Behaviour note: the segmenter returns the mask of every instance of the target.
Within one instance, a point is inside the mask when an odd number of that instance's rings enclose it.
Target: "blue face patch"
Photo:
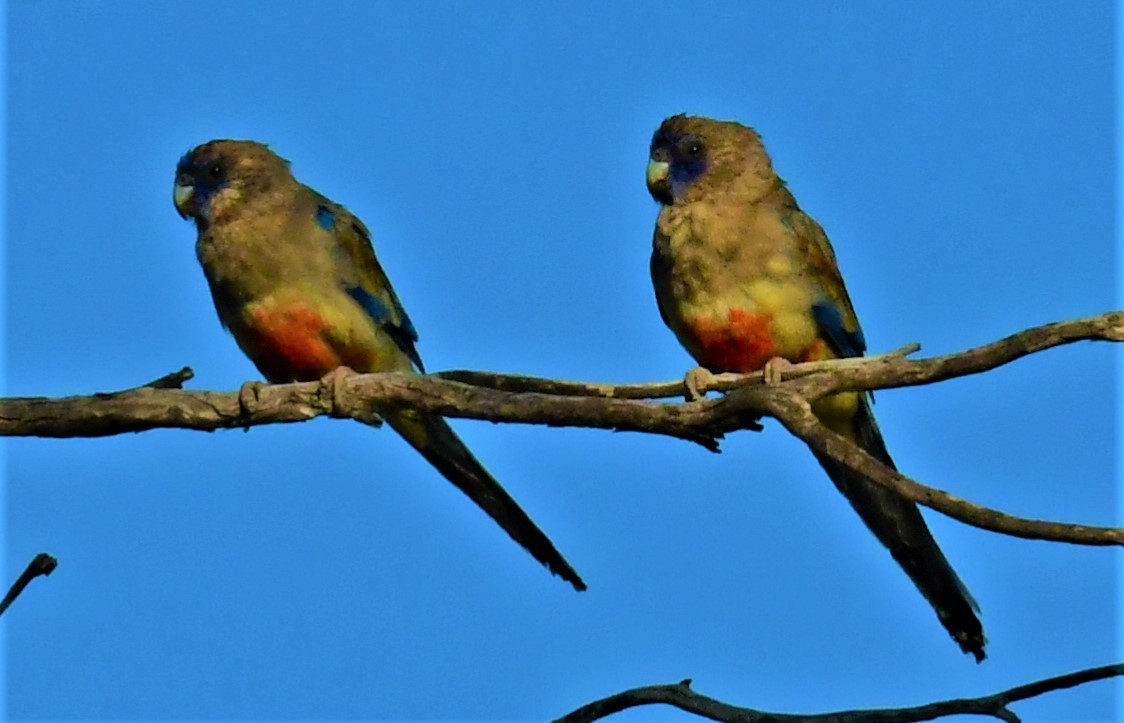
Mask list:
[[[210,204],[216,194],[229,186],[225,162],[219,158],[208,158],[205,153],[201,157],[190,152],[182,156],[177,166],[176,184],[190,185],[193,189],[193,203],[196,213],[204,219],[210,218]]]
[[[673,160],[670,166],[670,179],[673,198],[680,199],[690,186],[705,172],[707,167],[705,157],[686,161]]]
[[[699,139],[693,135],[683,136],[667,132],[661,129],[654,135],[651,146],[652,152],[661,148],[668,158],[669,170],[669,184],[672,196],[676,200],[680,199],[690,186],[707,171],[707,161],[705,149]]]
[[[196,200],[196,204],[201,213],[206,219],[210,220],[210,205],[214,196],[228,185],[225,181],[223,183],[212,186],[204,186],[196,185],[194,194]]]

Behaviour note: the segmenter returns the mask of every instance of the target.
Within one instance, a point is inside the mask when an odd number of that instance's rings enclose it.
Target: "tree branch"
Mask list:
[[[1124,311],[1113,311],[1096,316],[1047,324],[1010,335],[996,342],[957,353],[928,359],[910,360],[906,356],[920,349],[920,345],[912,344],[885,355],[794,364],[781,370],[782,379],[786,381],[824,372],[807,390],[821,396],[835,391],[895,388],[927,384],[989,371],[1036,352],[1081,341],[1124,342]],[[436,376],[511,392],[534,392],[573,396],[601,396],[626,399],[644,399],[683,396],[687,389],[682,381],[651,384],[593,384],[540,379],[535,377],[458,371],[442,372]],[[763,383],[764,376],[761,371],[748,374],[717,374],[711,385],[699,390],[727,392],[750,383]]]
[[[867,478],[917,503],[939,511],[957,520],[978,528],[1027,539],[1036,539],[1087,545],[1124,545],[1124,529],[1079,525],[1023,518],[976,504],[939,489],[923,485],[905,476],[895,469],[881,463],[864,450],[824,426],[813,413],[807,400],[794,391],[785,395],[777,394],[770,399],[771,414],[793,434],[802,440],[814,451],[830,456]]]
[[[773,713],[728,704],[695,692],[690,688],[691,680],[687,679],[677,684],[657,685],[635,688],[592,702],[557,719],[555,723],[588,723],[627,709],[644,705],[665,704],[712,720],[731,723],[906,723],[931,720],[952,715],[985,715],[1013,722],[1020,720],[1008,707],[1011,703],[1039,696],[1046,693],[1124,674],[1124,664],[1096,667],[1015,687],[987,696],[947,700],[914,707],[902,708],[858,710],[806,715]]]
[[[686,440],[718,452],[718,440],[731,431],[759,428],[757,419],[771,415],[815,451],[828,456],[909,499],[976,527],[1019,537],[1093,545],[1124,545],[1124,530],[1026,519],[990,509],[923,485],[878,462],[862,450],[824,427],[811,412],[810,402],[833,392],[911,386],[987,371],[1031,353],[1081,340],[1124,341],[1124,312],[1116,311],[1094,317],[1039,326],[974,349],[933,359],[908,360],[916,345],[882,356],[792,365],[780,370],[780,383],[764,384],[763,374],[715,375],[708,389],[726,392],[724,396],[682,403],[653,401],[686,394],[684,381],[649,384],[595,384],[465,371],[422,376],[393,373],[357,375],[334,374],[318,382],[278,385],[247,384],[238,394],[178,389],[192,372],[186,368],[136,389],[116,393],[64,398],[15,398],[0,400],[0,436],[95,437],[160,428],[183,428],[207,431],[304,420],[325,415],[379,425],[379,408],[402,405],[448,416],[501,422],[584,427],[660,434]]]
[[[0,616],[4,613],[10,605],[23,591],[34,577],[50,575],[57,566],[57,559],[46,553],[39,553],[28,565],[18,578],[0,603]]]

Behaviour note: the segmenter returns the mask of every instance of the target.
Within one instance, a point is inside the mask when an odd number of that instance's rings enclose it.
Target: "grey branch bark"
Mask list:
[[[916,345],[883,356],[792,365],[765,384],[764,374],[716,375],[698,392],[719,391],[723,396],[678,403],[658,401],[686,395],[685,381],[644,384],[595,384],[467,371],[421,376],[399,374],[331,375],[320,382],[280,385],[247,384],[236,394],[181,389],[193,372],[186,368],[127,391],[61,398],[12,398],[0,400],[0,436],[96,437],[161,428],[181,428],[207,431],[301,421],[325,415],[379,425],[378,409],[405,405],[448,416],[500,422],[585,427],[668,435],[718,451],[718,440],[735,430],[760,429],[759,418],[772,416],[815,451],[831,457],[905,497],[971,525],[1009,535],[1090,545],[1124,545],[1124,529],[1086,526],[1021,518],[978,505],[915,481],[883,465],[845,439],[825,428],[811,412],[811,402],[834,392],[914,386],[984,372],[1035,352],[1078,341],[1124,341],[1124,312],[1116,311],[1098,316],[1035,327],[987,345],[946,356],[916,360],[906,358]],[[588,704],[558,720],[569,722],[592,721],[635,706],[663,703],[717,721],[806,721],[844,723],[859,721],[922,721],[955,714],[980,714],[1017,722],[1008,703],[1124,673],[1122,664],[1057,677],[979,698],[950,700],[913,708],[854,711],[809,716],[778,714],[733,706],[693,692],[689,681],[634,689]],[[32,571],[33,564],[20,580],[26,581],[50,570]]]
[[[661,434],[687,440],[718,452],[718,439],[736,430],[757,429],[760,417],[774,417],[815,451],[827,455],[909,499],[976,527],[1014,536],[1090,545],[1124,545],[1124,529],[1070,524],[1022,518],[987,508],[919,483],[883,465],[851,443],[822,426],[811,412],[810,404],[821,396],[844,390],[869,390],[919,385],[984,372],[1035,352],[1078,341],[1124,341],[1124,312],[1116,311],[1098,316],[1034,327],[988,345],[945,356],[915,360],[906,357],[914,346],[884,356],[793,365],[780,371],[780,380],[766,385],[762,374],[717,375],[706,390],[724,392],[723,396],[680,403],[658,401],[686,393],[684,381],[649,384],[596,384],[464,371],[422,376],[400,374],[332,375],[324,381],[281,385],[247,384],[238,394],[177,389],[192,375],[186,368],[129,391],[62,398],[12,398],[0,400],[0,436],[97,437],[158,428],[180,428],[209,431],[306,420],[325,415],[379,425],[378,408],[405,405],[448,416],[501,422],[583,427]]]
[[[1012,688],[987,696],[946,700],[909,708],[857,710],[805,715],[773,713],[728,704],[695,692],[689,679],[676,684],[646,686],[625,691],[590,703],[558,719],[555,723],[589,723],[627,709],[647,705],[663,704],[712,720],[728,723],[906,723],[931,720],[954,715],[984,715],[1011,722],[1021,720],[1008,706],[1012,703],[1041,695],[1046,693],[1124,674],[1124,664],[1115,664],[1075,672]]]

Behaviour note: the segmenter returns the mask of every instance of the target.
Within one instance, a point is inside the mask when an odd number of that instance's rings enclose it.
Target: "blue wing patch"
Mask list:
[[[832,302],[825,300],[813,305],[812,310],[814,319],[823,331],[828,340],[841,356],[848,357],[861,357],[865,351],[866,343],[861,328],[849,332],[844,326],[842,317],[837,306]]]
[[[393,317],[390,308],[380,299],[359,286],[346,288],[347,293],[363,308],[365,312],[381,326],[389,325],[394,323]]]
[[[380,299],[359,286],[345,288],[346,293],[358,303],[368,315],[378,323],[394,340],[396,344],[410,359],[419,370],[424,373],[424,366],[415,347],[418,337],[417,331],[409,318],[400,306],[397,310],[399,318],[396,322],[391,308]]]
[[[390,336],[398,347],[411,361],[418,370],[424,373],[424,367],[415,346],[418,339],[417,331],[389,285],[386,290],[390,299],[389,304],[379,297],[371,293],[358,284],[350,286],[343,283],[342,288],[364,311],[373,320]],[[335,234],[340,217],[327,204],[322,204],[317,207],[315,218],[316,222],[323,230]],[[348,255],[346,247],[338,239],[333,251],[339,255],[341,264],[349,268],[354,261]],[[364,242],[369,243],[367,231],[357,220],[352,219],[355,234]],[[345,220],[348,215],[344,212]]]
[[[316,220],[317,224],[326,231],[333,232],[336,225],[336,215],[328,208],[324,206],[319,206],[316,212]]]

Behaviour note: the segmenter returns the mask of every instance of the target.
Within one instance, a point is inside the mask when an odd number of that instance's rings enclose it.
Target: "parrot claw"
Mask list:
[[[332,399],[333,407],[340,406],[338,401],[341,397],[341,391],[340,386],[347,378],[358,374],[354,370],[346,366],[339,366],[324,375],[319,381],[319,390],[321,395],[327,395]]]
[[[239,408],[241,416],[248,421],[252,417],[254,408],[257,406],[260,399],[260,392],[264,385],[261,381],[248,381],[241,386],[238,393]],[[249,423],[244,430],[249,431]]]
[[[769,385],[775,385],[780,384],[783,380],[783,372],[791,369],[794,365],[788,360],[782,357],[773,357],[767,361],[763,368],[764,384]]]
[[[334,387],[347,378],[356,375],[356,371],[345,365],[337,367],[321,377],[320,382],[322,385]]]
[[[330,398],[332,407],[332,415],[341,418],[350,418],[373,427],[382,426],[383,418],[371,408],[357,408],[354,400],[349,400],[340,386],[349,378],[359,373],[347,366],[339,366],[320,378],[318,393],[323,397]]]
[[[707,390],[714,385],[716,379],[714,374],[704,367],[698,366],[688,370],[684,378],[684,384],[686,388],[686,392],[685,397],[687,401],[698,401],[704,398]]]

